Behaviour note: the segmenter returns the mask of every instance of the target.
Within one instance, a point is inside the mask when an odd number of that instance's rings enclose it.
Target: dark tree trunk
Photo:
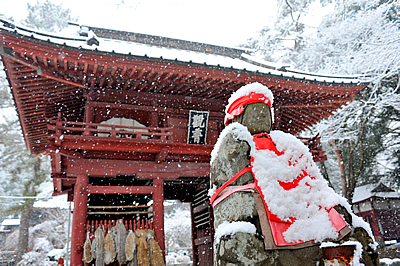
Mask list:
[[[330,188],[331,187],[333,190],[333,186],[331,182],[330,183],[329,175],[326,168],[324,161],[321,161],[317,164],[319,164],[319,168],[321,173],[323,177],[327,182]]]
[[[346,177],[345,166],[342,155],[341,151],[339,149],[336,144],[336,140],[332,140],[331,142],[336,154],[338,159],[341,176],[342,191],[342,195],[343,197],[347,197],[347,193],[348,193],[347,189],[348,189]]]
[[[32,206],[31,208],[30,206],[28,207],[22,211],[21,215],[19,231],[18,247],[16,260],[19,262],[22,258],[22,255],[28,252],[29,232],[29,223],[31,211]]]

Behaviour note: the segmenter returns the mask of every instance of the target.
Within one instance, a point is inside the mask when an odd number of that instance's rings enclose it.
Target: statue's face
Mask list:
[[[247,127],[249,131],[252,135],[267,132],[265,133],[269,133],[271,129],[272,123],[271,111],[268,105],[264,103],[255,103],[246,106],[243,115],[241,124]]]

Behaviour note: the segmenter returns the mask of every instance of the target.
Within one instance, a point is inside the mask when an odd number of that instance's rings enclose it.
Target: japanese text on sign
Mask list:
[[[190,144],[206,144],[207,128],[209,112],[205,111],[197,111],[191,110],[189,113],[188,135],[188,139],[187,143]]]

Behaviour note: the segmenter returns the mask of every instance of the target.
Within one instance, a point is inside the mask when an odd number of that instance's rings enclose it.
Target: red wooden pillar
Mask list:
[[[164,190],[163,179],[161,178],[157,178],[153,180],[154,191],[153,196],[153,225],[155,233],[155,236],[162,251],[165,259],[165,248],[164,225],[164,208],[163,204],[164,198]]]
[[[195,227],[194,218],[194,211],[193,202],[190,203],[191,220],[192,238],[192,249],[193,265],[199,265],[198,260],[199,262],[197,249],[196,245],[196,241],[194,241],[198,238],[197,235],[197,231]]]
[[[87,219],[87,209],[88,195],[87,191],[88,179],[88,175],[78,175],[76,183],[74,189],[74,201],[73,220],[72,224],[71,247],[71,261],[70,265],[82,265],[83,247],[86,235],[85,232],[85,227]]]
[[[88,123],[94,123],[94,107],[90,104],[92,103],[88,101],[86,105],[85,114],[85,122]]]

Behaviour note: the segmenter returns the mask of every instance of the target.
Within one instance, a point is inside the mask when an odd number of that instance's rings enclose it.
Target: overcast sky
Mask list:
[[[73,16],[78,18],[78,23],[85,25],[115,29],[175,38],[226,46],[236,46],[244,43],[247,39],[256,35],[261,28],[271,22],[276,11],[276,0],[248,0],[244,1],[226,0],[123,0],[49,0],[54,3],[62,4],[64,8],[70,8]],[[4,1],[0,5],[0,12],[9,17],[13,17],[16,22],[24,19],[27,15],[27,2],[35,4],[37,0],[16,0]]]

